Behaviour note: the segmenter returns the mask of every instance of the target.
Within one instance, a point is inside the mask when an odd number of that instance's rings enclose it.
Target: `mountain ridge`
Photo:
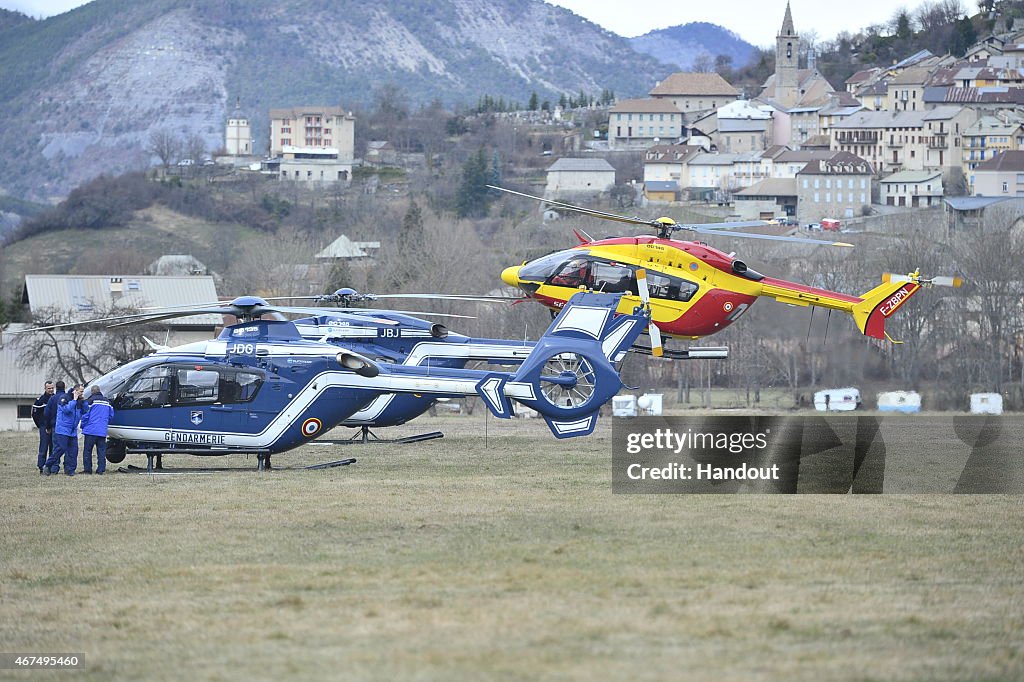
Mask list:
[[[666,64],[672,64],[684,70],[689,70],[697,66],[696,61],[704,54],[710,58],[710,65],[714,65],[714,60],[719,54],[730,58],[732,68],[740,68],[746,65],[758,52],[757,48],[743,39],[737,34],[719,25],[706,22],[691,22],[684,24],[650,31],[640,36],[629,38],[630,45],[638,52],[649,55]]]

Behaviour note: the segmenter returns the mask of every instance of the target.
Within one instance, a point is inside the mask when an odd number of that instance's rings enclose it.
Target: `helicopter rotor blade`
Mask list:
[[[702,234],[766,240],[787,242],[792,243],[800,243],[813,244],[819,246],[829,246],[853,248],[854,244],[842,242],[829,242],[822,240],[807,238],[783,236],[779,235],[767,235],[755,233],[737,232],[728,231],[731,228],[713,228],[689,226],[680,226],[680,229],[692,230],[697,233]]]
[[[489,188],[503,192],[539,201],[552,206],[604,219],[631,224],[646,226],[651,226],[654,221],[633,217],[628,217],[579,206],[524,193],[492,185],[485,185]]]
[[[925,285],[943,286],[957,288],[963,286],[964,281],[961,277],[939,276],[928,278],[922,277],[918,275],[900,275],[892,273],[884,273],[882,277],[884,282],[901,283],[912,282]]]
[[[649,284],[647,280],[647,273],[645,269],[641,268],[636,270],[639,296],[644,307],[648,314],[651,312]],[[649,315],[647,330],[651,340],[651,349],[652,355],[659,357],[663,357],[663,346],[660,330]]]
[[[630,224],[654,227],[663,237],[674,231],[688,231],[701,234],[728,234],[736,237],[811,244],[822,246],[853,247],[853,245],[845,242],[829,242],[813,239],[739,232],[732,231],[739,228],[767,226],[769,223],[760,220],[717,223],[679,223],[670,218],[662,218],[647,220],[635,217],[627,217],[574,205],[492,185],[485,185],[489,188],[510,194],[539,201],[555,207],[573,211],[594,217]]]

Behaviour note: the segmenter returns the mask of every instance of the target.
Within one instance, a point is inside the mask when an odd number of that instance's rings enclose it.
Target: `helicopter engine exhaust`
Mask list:
[[[732,262],[732,268],[735,273],[742,275],[746,272],[748,268],[745,262],[737,259]]]
[[[430,329],[431,337],[439,339],[445,339],[448,335],[448,331],[447,327],[439,323],[434,323]]]
[[[357,374],[369,378],[375,377],[380,373],[380,368],[374,363],[368,359],[358,354],[348,351],[338,352],[336,358],[339,364],[344,368],[352,370]]]

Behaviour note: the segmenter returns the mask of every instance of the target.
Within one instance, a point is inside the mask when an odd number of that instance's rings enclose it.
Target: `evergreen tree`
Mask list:
[[[531,95],[529,100],[528,107],[529,111],[536,111],[539,106],[539,98],[535,90]]]
[[[463,165],[462,170],[462,179],[456,200],[456,209],[459,217],[476,217],[486,215],[488,206],[489,196],[486,185],[491,177],[484,148],[480,147],[476,154],[469,157]]]
[[[423,231],[423,223],[422,210],[414,200],[412,200],[408,209],[403,217],[402,226],[402,237],[405,241],[421,238]]]
[[[502,176],[500,158],[498,153],[496,150],[492,156],[490,172],[488,182],[489,185],[501,186],[502,182]]]

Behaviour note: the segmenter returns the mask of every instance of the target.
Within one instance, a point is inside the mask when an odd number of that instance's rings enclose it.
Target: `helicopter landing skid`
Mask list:
[[[691,347],[687,349],[679,350],[664,348],[663,353],[663,357],[667,359],[680,360],[715,359],[724,359],[728,358],[729,348],[724,346],[717,347]],[[652,355],[652,348],[635,345],[629,350],[638,354],[645,355]]]
[[[437,431],[419,434],[393,439],[383,439],[379,437],[367,426],[360,426],[358,431],[351,437],[346,439],[317,439],[311,444],[335,445],[358,444],[408,444],[443,438],[443,432]]]

